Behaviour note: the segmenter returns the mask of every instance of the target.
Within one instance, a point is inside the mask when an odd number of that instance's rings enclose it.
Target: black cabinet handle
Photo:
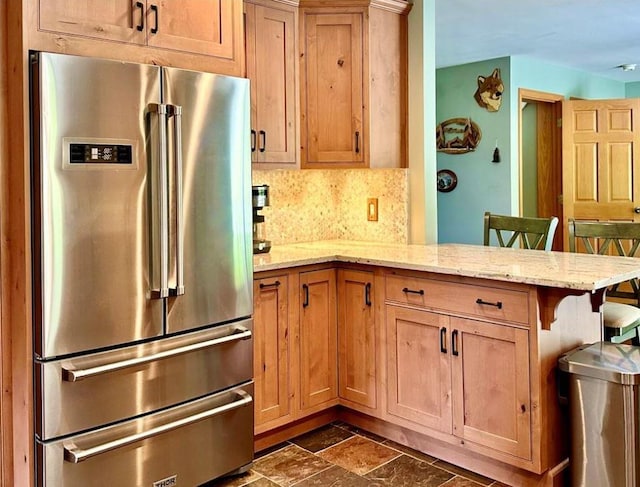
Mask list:
[[[440,351],[445,354],[447,353],[446,342],[446,329],[447,328],[443,327],[440,330]]]
[[[135,5],[139,10],[140,12],[140,19],[139,23],[136,27],[138,31],[143,31],[144,29],[144,5],[141,1],[137,1]]]
[[[476,301],[476,304],[482,305],[493,306],[499,308],[497,309],[502,309],[503,303],[500,301],[493,303],[495,302],[489,302],[485,301],[480,298],[479,297]]]
[[[259,286],[261,290],[262,289],[273,287],[279,287],[281,283],[279,282],[281,281],[276,280],[275,282],[267,284],[261,282]]]
[[[402,289],[403,293],[408,293],[422,295],[420,296],[424,295],[424,291],[423,289],[417,290],[413,290],[406,287]]]
[[[302,286],[304,293],[303,302],[302,306],[305,307],[309,306],[309,288],[307,284],[303,284]]]
[[[150,30],[151,34],[157,34],[157,33],[159,29],[159,14],[157,5],[152,4],[150,7],[151,11],[154,12],[155,16],[155,23],[154,27]]]
[[[256,150],[256,131],[253,129],[251,129],[251,152],[255,152]]]
[[[372,305],[371,298],[371,283],[366,283],[365,286],[365,304],[366,306],[370,306]]]
[[[261,152],[265,152],[266,146],[266,133],[264,130],[260,130],[259,133],[261,141],[261,146],[260,144],[259,151]]]
[[[451,343],[452,355],[457,356],[459,355],[457,347],[457,344],[458,330],[453,330],[451,337]]]
[[[356,131],[355,134],[355,152],[356,154],[360,152],[359,143],[359,131]]]

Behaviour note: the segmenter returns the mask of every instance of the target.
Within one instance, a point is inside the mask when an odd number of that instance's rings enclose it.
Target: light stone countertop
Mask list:
[[[640,276],[640,259],[628,257],[600,256],[560,252],[550,252],[460,244],[411,245],[339,240],[327,240],[274,246],[269,253],[253,255],[254,273],[299,266],[332,262],[345,262],[480,278],[560,288],[593,291]]]

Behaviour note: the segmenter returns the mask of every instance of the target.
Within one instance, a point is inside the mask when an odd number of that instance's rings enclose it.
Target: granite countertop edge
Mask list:
[[[269,253],[253,255],[254,273],[281,270],[296,267],[335,262],[360,264],[385,267],[402,270],[417,271],[511,282],[547,287],[579,290],[592,292],[619,282],[640,276],[640,260],[628,257],[617,257],[503,248],[464,244],[434,244],[420,245],[341,240],[326,240],[273,246]]]

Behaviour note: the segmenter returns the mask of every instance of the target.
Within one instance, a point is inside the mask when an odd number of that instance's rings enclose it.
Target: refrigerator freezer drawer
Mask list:
[[[253,383],[209,396],[169,409],[88,433],[52,442],[36,442],[38,486],[84,487],[94,485],[152,487],[156,485],[171,485],[175,487],[192,487],[225,474],[251,462],[253,458]]]
[[[35,362],[36,406],[36,434],[39,439],[46,440],[87,430],[200,397],[251,380],[253,372],[252,320],[248,319],[195,332],[101,353],[48,362]]]

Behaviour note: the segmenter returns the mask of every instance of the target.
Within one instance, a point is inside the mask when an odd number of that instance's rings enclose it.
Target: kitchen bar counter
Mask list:
[[[273,246],[270,253],[254,255],[254,272],[274,270],[299,266],[331,262],[346,262],[404,269],[528,284],[539,286],[587,291],[595,291],[616,283],[640,276],[640,262],[633,258],[579,254],[564,252],[550,252],[459,244],[411,245],[337,240],[322,241]]]
[[[263,424],[262,448],[291,437],[300,434],[305,421],[311,422],[329,406],[341,405],[338,419],[507,484],[528,487],[560,486],[568,465],[566,417],[558,402],[556,366],[559,356],[583,344],[602,340],[601,310],[608,286],[640,276],[640,261],[634,258],[517,249],[459,244],[413,245],[337,240],[273,246],[270,253],[254,255],[256,328],[281,338],[269,361],[260,358],[262,364],[294,363],[292,375],[280,379],[278,366],[261,368],[255,383],[282,383],[287,400],[272,396],[265,413],[270,415],[276,403],[285,412],[270,423],[274,434]],[[271,382],[264,381],[265,371],[270,371]]]

